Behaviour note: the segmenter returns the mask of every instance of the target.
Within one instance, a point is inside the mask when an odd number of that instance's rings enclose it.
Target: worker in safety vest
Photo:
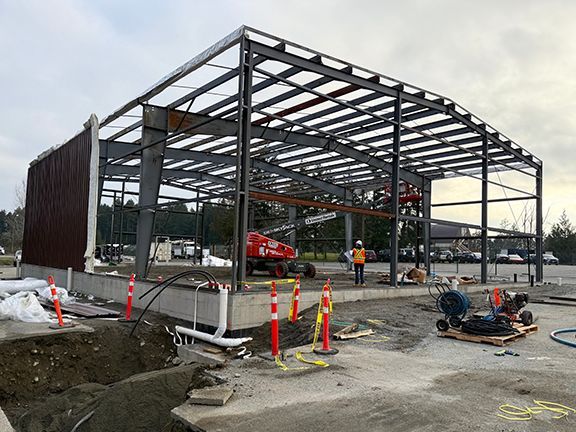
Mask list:
[[[364,287],[366,286],[364,278],[364,269],[366,254],[365,250],[362,246],[362,241],[358,240],[355,244],[355,247],[352,251],[353,260],[355,273],[355,287],[361,286]]]

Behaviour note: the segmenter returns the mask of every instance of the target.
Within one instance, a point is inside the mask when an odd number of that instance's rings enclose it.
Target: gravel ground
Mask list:
[[[576,409],[575,370],[576,350],[550,340],[548,333],[555,328],[576,326],[573,307],[530,304],[528,308],[535,314],[540,331],[509,345],[521,356],[494,357],[497,347],[436,337],[435,322],[440,317],[430,296],[334,304],[334,331],[352,321],[376,331],[374,337],[330,343],[341,351],[338,355],[323,359],[331,364],[328,368],[310,367],[306,369],[292,356],[299,349],[309,358],[318,358],[309,352],[316,312],[314,308],[303,311],[296,327],[283,320],[280,327],[282,346],[289,370],[283,371],[270,362],[257,357],[230,361],[226,367],[206,372],[201,368],[174,367],[171,340],[162,325],[177,321],[155,314],[146,317],[156,326],[141,324],[135,340],[127,339],[127,328],[112,322],[99,321],[94,335],[70,335],[1,344],[3,406],[19,431],[67,431],[86,413],[94,411],[93,417],[82,426],[86,431],[111,430],[135,431],[146,430],[183,431],[181,425],[170,423],[169,410],[183,402],[188,388],[212,384],[221,377],[236,393],[224,407],[194,407],[197,424],[207,431],[273,431],[296,427],[301,430],[426,431],[576,431],[576,413],[558,421],[548,413],[539,414],[529,422],[514,422],[496,417],[500,404],[533,405],[533,399],[561,403]],[[545,286],[527,289],[533,298],[546,298],[550,295],[576,295],[576,286]],[[255,352],[268,352],[270,329],[265,325],[254,331],[255,340],[248,347]],[[472,310],[485,309],[483,295],[473,294]],[[26,373],[39,367],[41,381],[37,384]],[[50,363],[57,356],[53,352],[67,352],[58,358],[59,373]],[[115,355],[122,347],[129,356]],[[34,355],[41,359],[34,367]],[[133,375],[154,370],[144,375]]]
[[[575,326],[574,307],[532,304],[528,307],[536,316],[540,331],[512,343],[509,347],[521,355],[499,357],[494,355],[499,347],[436,337],[434,323],[439,315],[431,310],[432,300],[424,297],[415,299],[398,299],[335,305],[335,318],[380,319],[384,324],[377,334],[391,337],[388,342],[367,342],[360,339],[330,344],[340,349],[340,353],[327,359],[331,367],[282,371],[272,363],[258,358],[236,362],[219,372],[237,392],[224,408],[195,407],[196,424],[207,431],[259,431],[295,428],[302,430],[363,431],[493,431],[504,432],[539,431],[576,431],[576,413],[562,419],[553,419],[551,413],[541,413],[529,421],[510,421],[498,417],[498,406],[507,403],[520,406],[534,406],[533,400],[542,400],[564,404],[576,409],[576,372],[573,367],[576,356],[574,349],[552,341],[548,333],[556,328]],[[534,298],[555,294],[576,296],[576,286],[546,286],[532,289]],[[289,356],[284,363],[293,369],[303,365]],[[478,309],[483,307],[481,295],[471,297]]]

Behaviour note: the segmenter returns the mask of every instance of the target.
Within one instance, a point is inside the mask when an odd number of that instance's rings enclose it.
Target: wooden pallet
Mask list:
[[[451,328],[447,331],[438,331],[436,336],[451,338],[463,341],[492,344],[498,346],[503,346],[508,343],[538,331],[539,329],[537,325],[533,324],[529,326],[524,326],[520,324],[514,324],[514,327],[520,332],[505,336],[487,336],[475,335],[464,333],[459,330]]]

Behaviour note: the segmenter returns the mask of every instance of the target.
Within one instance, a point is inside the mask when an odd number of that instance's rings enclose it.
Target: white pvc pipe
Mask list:
[[[224,288],[219,288],[219,324],[214,336],[215,339],[221,338],[224,334],[227,328],[227,317],[228,295],[228,289]]]
[[[214,335],[213,335],[184,327],[178,326],[175,327],[176,332],[191,336],[195,338],[221,346],[228,347],[236,347],[253,339],[251,338],[222,338],[227,328],[228,288],[219,288],[219,325]],[[196,323],[196,305],[195,308],[194,328]]]
[[[67,285],[66,283],[67,288],[66,288],[68,292],[71,292],[72,290],[73,270],[73,268],[72,267],[68,267],[67,270]]]
[[[250,337],[246,338],[215,338],[213,335],[184,327],[176,326],[175,330],[179,333],[185,334],[201,340],[225,347],[235,347],[252,340]]]

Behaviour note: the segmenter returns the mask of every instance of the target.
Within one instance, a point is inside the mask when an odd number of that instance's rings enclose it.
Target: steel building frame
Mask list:
[[[375,190],[390,181],[392,187],[391,214],[391,251],[398,251],[398,225],[401,219],[422,223],[426,264],[429,264],[430,223],[466,226],[481,231],[482,253],[486,257],[489,232],[536,240],[536,280],[542,280],[542,161],[448,98],[402,82],[248,27],[243,26],[165,77],[148,90],[107,117],[100,124],[100,190],[114,182],[139,184],[139,208],[136,266],[139,276],[145,271],[153,229],[155,209],[177,202],[197,202],[232,196],[235,204],[232,287],[245,280],[248,209],[251,198],[272,199],[294,205],[299,200],[312,200],[350,207],[356,190]],[[481,200],[435,204],[443,206],[481,205],[481,222],[477,225],[431,218],[432,181],[452,177],[475,178],[481,185]],[[536,225],[533,233],[510,231],[488,226],[488,206],[492,201],[535,200]],[[417,216],[399,215],[399,186],[401,181],[417,186],[423,193],[422,212]],[[495,180],[489,173],[509,171],[526,176],[535,182],[534,193]],[[488,199],[489,185],[495,185],[516,195],[502,199]],[[352,220],[348,214],[345,225],[347,248],[352,247]],[[391,253],[391,283],[396,284],[397,254]],[[160,186],[171,189],[173,200],[159,197]],[[487,280],[487,265],[484,261],[481,270],[482,283]],[[197,198],[186,199],[191,190]]]

